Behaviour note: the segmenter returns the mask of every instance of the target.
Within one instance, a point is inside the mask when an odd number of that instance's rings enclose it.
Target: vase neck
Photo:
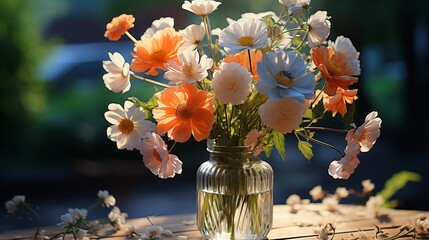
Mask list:
[[[221,162],[230,163],[247,163],[258,160],[253,155],[252,153],[247,146],[228,146],[220,145],[213,139],[209,139],[207,142],[207,150],[210,154],[210,160]]]

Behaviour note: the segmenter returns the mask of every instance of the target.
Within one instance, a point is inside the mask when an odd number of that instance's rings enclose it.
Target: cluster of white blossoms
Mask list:
[[[89,239],[89,236],[97,236],[97,232],[101,229],[105,230],[110,227],[114,232],[123,228],[126,223],[127,213],[121,212],[119,208],[116,205],[116,198],[107,191],[105,190],[99,190],[96,203],[87,209],[83,208],[69,208],[67,212],[59,217],[61,222],[57,224],[63,231],[56,233],[49,233],[53,236],[49,236],[45,234],[46,231],[40,229],[41,225],[40,219],[37,212],[30,203],[26,201],[26,197],[23,195],[17,195],[5,203],[5,207],[8,213],[12,215],[17,215],[21,210],[31,219],[36,219],[38,226],[33,239],[53,239],[61,236],[66,237],[70,236],[74,239],[80,240]],[[110,209],[109,213],[107,215],[107,223],[104,219],[87,221],[88,211],[87,210],[97,206],[101,206]]]
[[[317,185],[310,190],[309,193],[313,202],[320,201],[322,205],[324,205],[326,210],[332,212],[336,212],[338,209],[341,200],[352,196],[364,199],[367,199],[366,204],[367,209],[374,212],[377,215],[383,204],[385,200],[380,196],[371,196],[373,189],[374,191],[375,186],[370,179],[366,179],[361,182],[362,188],[360,192],[353,189],[348,189],[344,187],[340,187],[336,188],[335,192],[331,194],[324,190],[321,185]],[[300,195],[293,194],[287,198],[286,203],[288,205],[291,207],[291,212],[295,213],[304,206],[310,203],[310,199],[301,199]]]

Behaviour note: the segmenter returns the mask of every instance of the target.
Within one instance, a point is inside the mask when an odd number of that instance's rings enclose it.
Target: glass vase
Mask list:
[[[273,194],[273,171],[270,165],[266,162],[255,156],[244,146],[236,146],[230,147],[217,145],[214,140],[208,140],[207,145],[207,149],[209,153],[209,160],[203,163],[199,168],[197,172],[196,186],[197,194],[197,225],[199,230],[206,239],[264,239],[270,231],[272,224]]]

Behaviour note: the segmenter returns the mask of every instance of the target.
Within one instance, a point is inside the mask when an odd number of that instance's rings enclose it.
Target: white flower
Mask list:
[[[115,230],[117,230],[121,229],[126,222],[127,215],[126,213],[122,213],[119,208],[115,206],[108,215],[108,219],[110,220],[110,223]]]
[[[116,52],[112,54],[109,52],[108,54],[111,61],[103,61],[103,67],[107,73],[103,75],[104,85],[110,90],[116,93],[122,92],[123,93],[128,92],[131,86],[130,79],[132,74],[133,74],[130,70],[130,66],[125,60],[121,54]]]
[[[279,21],[280,19],[276,14],[275,12],[271,11],[265,11],[267,12],[263,12],[257,13],[249,12],[241,14],[242,19],[243,18],[247,18],[263,20],[261,19],[267,16],[271,16],[272,17],[274,21]]]
[[[328,172],[333,178],[340,179],[348,179],[354,171],[358,164],[359,164],[359,160],[356,155],[352,154],[346,154],[346,156],[345,156],[338,161],[332,161],[329,166]]]
[[[204,39],[205,33],[205,29],[203,24],[201,23],[200,25],[192,24],[188,26],[184,29],[179,31],[182,35],[184,40],[184,44],[182,46],[182,50],[187,51],[185,50],[191,51],[195,49],[202,41]]]
[[[339,200],[335,197],[330,195],[324,198],[323,197],[322,203],[326,208],[329,212],[330,211],[334,212],[338,210]]]
[[[279,3],[286,7],[289,7],[295,5],[296,1],[297,0],[278,0]]]
[[[73,217],[73,219],[75,219],[77,221],[81,220],[86,219],[86,217],[88,213],[89,212],[85,209],[81,209],[73,208],[75,209],[69,208],[68,211]]]
[[[116,200],[114,196],[109,194],[110,193],[106,190],[99,190],[99,191],[97,195],[101,202],[104,207],[111,207],[115,206],[116,202]]]
[[[315,86],[314,75],[308,72],[308,67],[300,56],[294,52],[275,51],[264,54],[262,61],[257,63],[258,74],[261,80],[255,84],[259,92],[268,94],[269,98],[275,100],[287,97],[295,98],[299,100],[310,99],[314,98],[314,90]]]
[[[367,180],[363,180],[361,183],[363,188],[363,192],[366,193],[371,192],[375,187],[374,183],[372,183],[370,179],[365,179]]]
[[[161,239],[161,235],[164,231],[164,229],[160,226],[147,226],[144,233],[149,239]]]
[[[161,17],[160,19],[153,21],[151,27],[147,29],[143,35],[141,36],[141,40],[144,40],[145,38],[149,38],[153,36],[157,31],[162,30],[169,27],[173,28],[174,26],[174,19],[170,17]]]
[[[226,104],[230,103],[233,105],[238,105],[243,103],[247,98],[251,90],[251,85],[252,77],[251,73],[247,71],[247,68],[242,66],[234,62],[229,63],[221,63],[219,70],[216,70],[213,75],[213,80],[211,81],[211,85],[214,90],[215,95],[217,99]]]
[[[382,120],[377,116],[379,112],[373,111],[367,115],[363,124],[356,129],[352,129],[347,133],[346,140],[349,141],[353,141],[353,140],[357,141],[360,146],[360,152],[368,152],[373,146],[380,135],[380,131]]]
[[[376,196],[371,196],[366,203],[366,207],[370,210],[374,212],[377,215],[379,211],[380,210],[382,205],[384,204],[384,200],[382,196],[378,195]]]
[[[315,201],[321,199],[323,199],[324,195],[325,195],[323,190],[321,186],[319,185],[311,189],[309,193],[313,200]]]
[[[72,227],[75,222],[75,220],[71,214],[69,213],[67,213],[63,215],[59,218],[63,221],[62,222],[57,224],[59,226],[63,228],[64,229],[71,227]]]
[[[178,55],[178,62],[174,61],[170,61],[165,65],[168,70],[164,73],[164,78],[170,80],[169,84],[176,84],[178,85],[187,82],[191,83],[202,80],[208,76],[207,70],[213,66],[213,59],[209,58],[205,54],[200,58],[199,54],[197,50],[191,51],[184,51]]]
[[[131,101],[125,101],[124,108],[118,104],[113,104],[113,103],[108,106],[109,111],[105,112],[104,116],[107,121],[112,124],[107,130],[107,135],[109,139],[117,143],[117,149],[126,149],[131,150],[136,149],[140,149],[141,145],[141,140],[143,136],[146,132],[155,132],[155,124],[147,120],[145,112],[141,107],[137,108]]]
[[[339,197],[340,198],[347,198],[349,195],[349,191],[344,187],[338,187],[335,192],[335,195]]]
[[[89,231],[82,229],[78,229],[78,230],[75,234],[76,239],[78,240],[82,240],[86,239],[87,233]]]
[[[268,37],[266,24],[260,20],[257,19],[241,18],[238,20],[232,22],[229,26],[222,30],[219,36],[219,46],[224,48],[227,53],[229,54],[241,52],[241,51],[251,49],[256,49],[264,47],[269,44],[270,41]]]
[[[327,12],[325,11],[317,11],[315,14],[311,15],[308,21],[309,28],[307,41],[308,39],[308,46],[311,48],[316,47],[320,45],[326,40],[330,33],[330,29],[331,25],[330,21],[328,19]]]
[[[297,0],[295,5],[300,7],[305,8],[309,6],[310,6],[311,2],[311,0]]]
[[[23,195],[16,195],[10,200],[5,203],[5,207],[8,213],[11,214],[15,213],[18,209],[24,205],[25,201],[25,196]]]
[[[186,1],[182,4],[182,8],[200,16],[206,16],[216,10],[217,8],[221,3],[221,2],[214,1],[208,0],[195,0],[191,2],[187,1]]]
[[[328,45],[330,46],[334,49],[335,53],[342,53],[345,57],[347,60],[349,64],[349,66],[352,70],[352,75],[360,75],[361,70],[360,67],[359,54],[360,54],[353,45],[350,39],[343,36],[338,36],[335,41],[336,42],[328,41]]]
[[[163,179],[167,178],[171,178],[175,176],[175,174],[181,174],[182,170],[182,163],[176,155],[169,154],[167,146],[159,135],[155,133],[147,133],[144,138],[140,152],[143,156],[143,160],[146,167],[149,168],[152,173]]]

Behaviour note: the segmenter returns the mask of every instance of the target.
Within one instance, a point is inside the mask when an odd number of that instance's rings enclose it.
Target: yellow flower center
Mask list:
[[[130,120],[125,118],[121,120],[118,126],[118,129],[124,134],[129,134],[133,131],[134,127],[134,123]]]
[[[162,161],[162,159],[159,153],[154,148],[152,151],[152,154],[156,161],[161,163]]]
[[[282,71],[278,73],[277,73],[275,77],[277,82],[282,85],[285,86],[292,86],[294,83],[294,78],[292,74],[290,72],[286,71]]]
[[[152,60],[158,62],[164,62],[164,57],[165,53],[164,50],[160,50],[153,52],[151,55]]]
[[[185,104],[180,104],[176,109],[176,116],[178,119],[179,120],[185,121],[189,120],[192,116],[192,114],[190,110]]]
[[[253,36],[242,36],[244,37],[240,37],[237,41],[237,43],[241,46],[252,46],[253,44],[253,38],[254,40]]]
[[[334,61],[329,61],[328,71],[333,74],[336,75],[334,74],[339,74],[342,70],[341,66],[340,66]]]
[[[185,64],[182,68],[182,70],[185,76],[189,79],[195,79],[195,74],[193,70],[193,68],[191,64]]]

